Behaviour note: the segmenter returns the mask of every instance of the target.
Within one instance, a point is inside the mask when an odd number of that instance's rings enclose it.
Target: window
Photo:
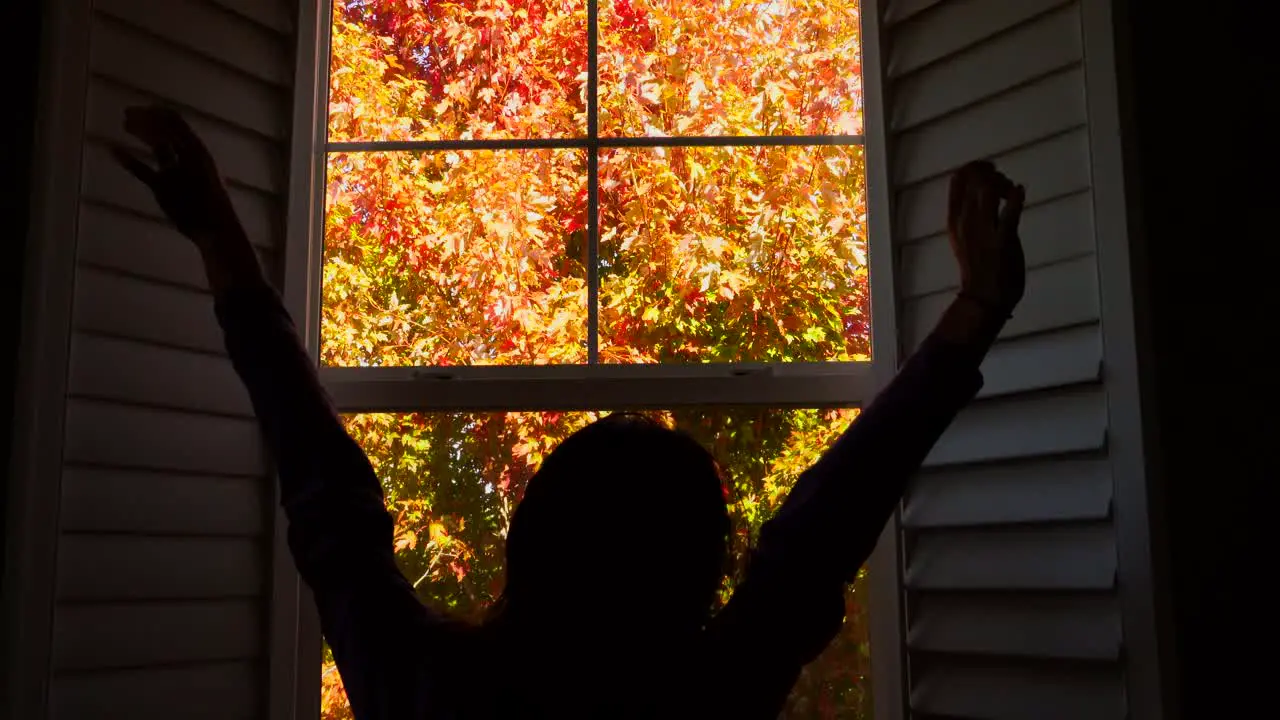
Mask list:
[[[311,274],[310,335],[326,386],[383,479],[396,525],[397,557],[428,603],[474,617],[500,588],[501,546],[507,519],[528,477],[554,443],[599,414],[617,409],[646,410],[694,433],[714,452],[729,476],[737,558],[802,469],[845,428],[873,387],[860,15],[858,0],[454,0],[333,0],[322,30],[328,70],[318,112],[325,128],[312,160],[325,176],[315,191],[311,261],[294,267]],[[790,702],[789,717],[871,717],[865,572],[848,594],[849,613],[842,639],[806,671]],[[327,661],[322,671],[323,717],[349,717],[339,681]]]

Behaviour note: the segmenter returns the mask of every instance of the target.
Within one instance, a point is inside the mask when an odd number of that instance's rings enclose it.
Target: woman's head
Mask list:
[[[655,639],[697,630],[707,618],[726,566],[729,519],[718,468],[710,453],[690,436],[639,414],[614,414],[580,429],[552,451],[530,481],[524,497],[514,514],[507,540],[507,582],[498,611],[511,622],[555,625],[561,633],[572,633],[575,627],[588,632],[602,622]]]

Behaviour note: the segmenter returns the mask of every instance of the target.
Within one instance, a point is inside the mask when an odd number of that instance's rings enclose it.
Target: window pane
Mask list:
[[[384,485],[388,507],[394,519],[397,563],[428,605],[475,620],[501,589],[502,547],[512,510],[541,460],[561,439],[604,413],[479,413],[365,414],[348,416],[347,427],[369,455]],[[660,415],[692,433],[717,456],[729,480],[729,495],[736,533],[733,550],[739,567],[761,524],[778,508],[795,479],[857,415],[853,409],[808,410],[743,408],[687,409]],[[787,718],[829,717],[872,718],[865,571],[847,593],[847,617],[842,633],[820,658],[805,669],[789,700]],[[351,717],[327,648],[323,679],[323,717],[329,720]],[[733,583],[727,578],[725,596]]]
[[[587,35],[585,0],[484,0],[401,2],[370,0],[335,0],[331,40],[329,115],[329,141],[415,140],[554,137],[582,136],[586,131],[585,86]]]
[[[603,362],[640,363],[868,360],[870,353],[864,153],[859,145],[817,147],[752,147],[607,149],[601,152],[600,355]]]
[[[862,96],[859,0],[721,0],[702,2],[683,0],[599,0],[599,128],[603,136],[688,135],[798,135],[862,133]]]
[[[586,217],[585,154],[576,150],[341,153],[329,156],[324,255],[321,356],[324,364],[342,366],[455,365],[578,363],[586,360],[585,221]]]

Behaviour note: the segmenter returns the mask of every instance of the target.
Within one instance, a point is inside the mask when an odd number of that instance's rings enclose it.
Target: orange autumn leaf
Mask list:
[[[429,537],[432,542],[442,543],[448,540],[448,536],[445,527],[442,523],[432,523],[429,527]]]

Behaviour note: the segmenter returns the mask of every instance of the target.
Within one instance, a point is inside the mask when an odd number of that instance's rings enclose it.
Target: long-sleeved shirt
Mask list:
[[[393,559],[393,526],[380,483],[363,451],[344,429],[278,295],[265,284],[248,284],[223,293],[216,301],[216,311],[233,365],[245,384],[276,464],[291,551],[301,576],[314,593],[324,636],[330,645],[356,717],[362,720],[387,719],[529,717],[534,713],[510,703],[500,673],[483,675],[479,634],[424,607]],[[658,714],[667,717],[775,717],[800,672],[837,634],[844,618],[843,590],[869,555],[911,478],[948,425],[981,388],[980,355],[935,335],[926,340],[889,384],[821,458],[800,476],[781,508],[763,527],[744,576],[728,603],[715,615],[686,657],[695,658],[697,681],[686,684]]]

